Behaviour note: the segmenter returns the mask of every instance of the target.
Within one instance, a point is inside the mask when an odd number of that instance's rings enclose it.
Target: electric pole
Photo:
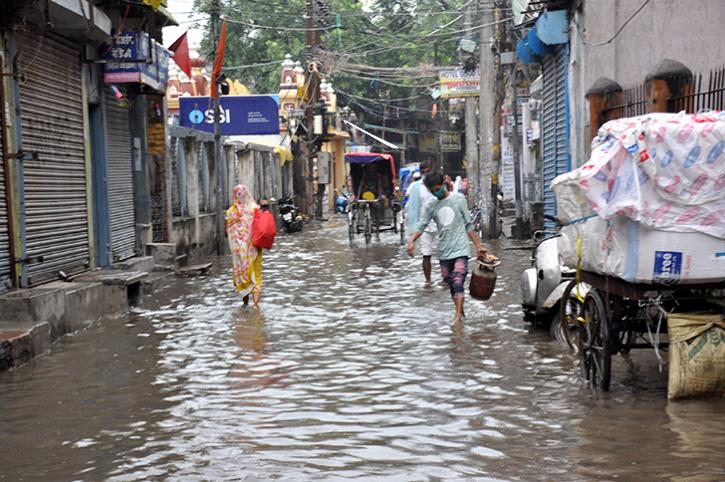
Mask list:
[[[514,171],[515,193],[515,214],[516,220],[514,237],[519,238],[524,238],[523,201],[523,194],[521,172],[521,151],[522,139],[519,133],[521,126],[518,119],[519,105],[517,75],[518,70],[516,60],[514,57],[511,67],[511,83],[513,90],[512,97],[514,121],[512,138]],[[515,37],[513,33],[513,17],[508,28],[508,43],[510,51],[515,51]],[[522,109],[522,118],[523,116],[523,107]],[[522,134],[524,133],[522,128]]]
[[[465,150],[467,162],[467,172],[468,180],[469,198],[473,204],[477,204],[480,198],[480,168],[478,146],[478,131],[476,111],[476,99],[468,96],[465,100]],[[470,35],[475,7],[475,3],[471,2],[466,8],[464,15],[464,30]]]
[[[221,169],[222,157],[220,114],[220,96],[218,84],[218,79],[212,77],[211,82],[212,93],[214,93],[212,105],[214,116],[214,164],[216,168],[217,179],[216,188],[216,217],[217,233],[216,248],[218,256],[224,254],[224,231],[225,227],[223,197],[223,188],[224,180],[222,174],[225,170]],[[212,39],[212,47],[214,54],[214,58],[215,64],[217,59],[220,33],[220,0],[212,0],[211,7]]]
[[[503,49],[506,26],[501,20],[501,0],[493,0],[494,10],[494,42],[492,51],[496,51],[493,58],[495,69],[494,87],[495,99],[493,123],[492,175],[492,183],[491,192],[493,209],[490,214],[491,238],[498,238],[500,233],[500,226],[503,222],[499,218],[498,206],[499,206],[498,196],[501,190],[500,180],[502,151],[502,110],[505,94],[504,75],[500,55]]]
[[[494,31],[494,17],[491,0],[481,0],[482,20],[483,26],[480,35],[480,57],[479,61],[480,79],[479,113],[480,121],[480,140],[478,182],[479,186],[479,199],[481,206],[481,219],[483,227],[484,237],[493,238],[497,227],[492,222],[495,209],[492,187],[494,182],[493,157],[493,140],[496,103],[494,82],[495,72],[495,61],[493,53]]]
[[[319,88],[319,76],[317,68],[317,57],[320,40],[320,31],[317,27],[315,0],[306,0],[306,14],[307,18],[306,29],[306,53],[307,57],[306,84],[308,96],[306,111],[307,125],[307,154],[306,201],[306,212],[311,214],[315,208],[314,171],[315,144],[314,125],[314,109],[319,100],[320,95]]]

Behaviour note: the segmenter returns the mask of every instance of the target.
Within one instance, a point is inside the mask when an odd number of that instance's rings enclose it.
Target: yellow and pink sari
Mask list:
[[[232,205],[226,212],[226,227],[232,258],[233,268],[232,275],[236,290],[243,296],[247,296],[252,292],[260,292],[262,284],[262,252],[254,247],[252,243],[252,225],[255,211],[258,207],[245,185],[238,185],[234,188]]]

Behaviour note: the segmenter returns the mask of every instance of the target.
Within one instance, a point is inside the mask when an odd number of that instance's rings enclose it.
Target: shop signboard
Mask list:
[[[461,137],[460,132],[456,131],[440,131],[440,140],[441,152],[459,152],[461,149]]]
[[[253,96],[220,96],[220,120],[221,134],[226,136],[239,135],[266,135],[279,134],[280,130],[278,101],[275,96],[267,95],[257,95]],[[210,97],[180,97],[180,126],[213,133],[214,129],[214,113]]]
[[[461,68],[456,69],[439,71],[439,77],[441,98],[446,99],[464,97],[476,97],[480,95],[480,74],[479,70],[468,72]]]
[[[104,67],[104,83],[135,83],[144,84],[160,92],[165,92],[168,79],[168,63],[171,55],[169,51],[148,36],[147,32],[133,32],[127,31],[114,36],[112,44],[107,44],[102,47],[103,58],[105,62]]]

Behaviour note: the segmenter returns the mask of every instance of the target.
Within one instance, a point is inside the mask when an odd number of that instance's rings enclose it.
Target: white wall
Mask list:
[[[617,31],[643,3],[643,0],[584,0],[581,10],[576,12],[570,24],[570,110],[573,128],[571,132],[572,152],[572,162],[574,166],[582,164],[586,159],[589,147],[586,141],[589,116],[585,93],[599,77],[604,77],[614,80],[625,89],[644,82],[646,76],[663,59],[677,60],[689,68],[694,74],[725,66],[725,0],[651,0],[623,29],[610,44],[598,45],[611,39]]]

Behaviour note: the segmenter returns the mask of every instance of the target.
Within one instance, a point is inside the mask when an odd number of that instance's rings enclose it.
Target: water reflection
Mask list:
[[[725,444],[725,428],[718,418],[725,408],[723,401],[666,405],[663,379],[650,353],[633,354],[630,366],[617,357],[613,391],[609,396],[594,393],[579,382],[573,357],[521,320],[517,276],[528,262],[525,251],[505,251],[506,244],[492,243],[492,248],[505,259],[491,302],[467,302],[467,319],[458,327],[452,325],[453,308],[445,285],[423,290],[420,261],[408,259],[394,236],[382,236],[379,244],[348,246],[344,225],[336,228],[280,237],[275,252],[265,259],[265,294],[260,312],[243,306],[231,289],[228,265],[222,260],[209,277],[178,280],[173,287],[146,300],[143,308],[124,318],[105,322],[58,345],[52,354],[23,369],[0,375],[1,479],[82,480],[543,480],[725,480],[719,449]]]

